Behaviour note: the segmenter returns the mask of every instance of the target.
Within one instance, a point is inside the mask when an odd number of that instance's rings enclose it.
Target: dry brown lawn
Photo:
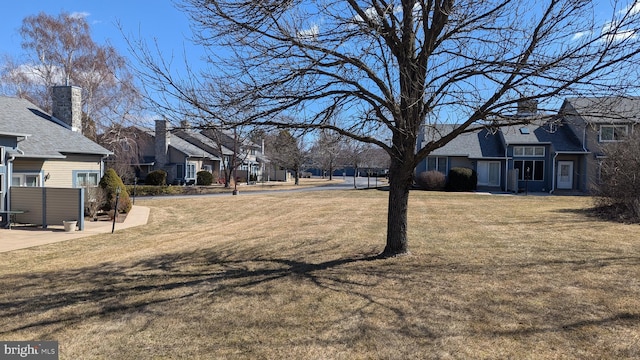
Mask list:
[[[616,359],[640,357],[640,226],[601,221],[588,216],[589,197],[488,196],[484,195],[414,192],[410,196],[410,256],[385,259],[375,257],[384,248],[387,192],[372,190],[307,192],[137,201],[152,208],[148,226],[40,247],[0,254],[0,340],[59,340],[62,359],[508,359]]]

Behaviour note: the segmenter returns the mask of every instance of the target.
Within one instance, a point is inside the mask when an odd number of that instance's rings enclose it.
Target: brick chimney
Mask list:
[[[72,131],[82,132],[82,115],[81,92],[81,88],[76,86],[54,86],[52,89],[52,116],[68,125]]]
[[[538,111],[538,102],[536,99],[522,100],[522,99],[518,101],[517,108],[517,114],[520,115],[533,115],[537,113]]]
[[[170,143],[170,133],[167,129],[168,125],[168,121],[165,119],[160,120],[155,120],[155,157],[156,167],[159,169],[163,169],[167,165],[168,161],[168,147]]]

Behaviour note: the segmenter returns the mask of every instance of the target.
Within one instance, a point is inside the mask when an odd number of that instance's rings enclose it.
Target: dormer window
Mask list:
[[[628,135],[628,125],[600,125],[599,140],[601,142],[613,142],[620,141]]]

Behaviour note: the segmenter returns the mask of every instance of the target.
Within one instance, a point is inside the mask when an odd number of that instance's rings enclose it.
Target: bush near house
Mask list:
[[[85,193],[84,200],[85,214],[90,218],[96,218],[99,211],[104,207],[106,199],[105,192],[101,187],[85,186]]]
[[[118,187],[120,190],[117,211],[121,213],[127,213],[131,210],[132,202],[127,191],[127,189],[121,179],[113,169],[108,169],[100,181],[99,185],[105,191],[106,201],[103,210],[108,211],[115,209],[115,204]]]
[[[130,194],[133,194],[134,190],[136,196],[147,196],[170,195],[179,195],[184,193],[184,187],[180,186],[171,186],[139,185],[135,186],[135,190],[133,185],[127,185],[127,189]]]
[[[608,144],[603,150],[605,156],[601,159],[600,176],[600,182],[594,192],[596,196],[594,200],[596,207],[601,215],[616,220],[636,223],[640,222],[640,132],[636,132],[621,142]]]
[[[166,185],[167,173],[163,170],[157,170],[150,172],[147,176],[144,183],[147,185],[151,185],[162,186]]]
[[[444,190],[446,185],[446,178],[444,174],[439,171],[435,170],[429,170],[431,171],[422,172],[417,176],[416,180],[417,186],[424,190],[437,191]]]
[[[448,179],[446,187],[446,191],[472,191],[476,190],[477,182],[477,174],[473,169],[461,167],[455,167],[450,169],[448,176]]]
[[[201,171],[197,172],[197,185],[203,185],[207,186],[212,184],[214,179],[212,174],[210,172],[206,171]]]

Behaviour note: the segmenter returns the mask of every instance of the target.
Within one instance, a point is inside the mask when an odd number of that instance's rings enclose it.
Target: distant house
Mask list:
[[[136,132],[135,137],[139,156],[138,163],[134,164],[137,178],[143,179],[152,171],[161,169],[167,172],[167,183],[172,184],[192,184],[196,182],[196,174],[200,171],[206,171],[211,172],[217,181],[223,181],[225,167],[231,163],[234,154],[233,150],[234,142],[233,135],[226,132],[214,132],[210,130],[205,131],[191,128],[188,124],[183,122],[179,127],[171,128],[167,120],[155,120],[155,128],[133,127],[130,131]],[[261,146],[248,141],[237,141],[239,167],[237,173],[237,177],[245,179],[261,179],[264,160]]]
[[[139,162],[134,165],[136,176],[142,180],[153,170],[164,170],[167,174],[167,184],[192,184],[196,182],[197,172],[203,170],[211,172],[217,178],[220,166],[221,158],[212,147],[204,144],[198,144],[193,137],[188,137],[186,131],[180,133],[170,130],[168,120],[155,120],[155,130],[137,126],[128,130],[135,133],[136,144],[138,148]],[[192,141],[185,140],[185,137]]]
[[[221,143],[225,147],[231,149],[236,148],[238,165],[236,173],[239,178],[260,181],[264,178],[265,165],[268,161],[264,153],[264,142],[257,144],[246,138],[237,137],[235,133],[229,130],[208,129],[202,131],[201,134],[213,141]],[[226,161],[232,160],[227,157]]]
[[[478,189],[509,191],[538,191],[547,192],[570,191],[588,192],[598,183],[600,162],[603,157],[603,150],[607,144],[623,140],[626,135],[631,133],[640,120],[640,97],[614,97],[610,98],[571,98],[565,100],[557,115],[543,117],[535,116],[536,112],[530,105],[519,107],[530,111],[516,114],[522,120],[524,115],[531,118],[526,125],[507,126],[491,132],[486,129],[460,135],[445,146],[434,151],[416,169],[416,173],[433,170],[447,174],[452,167],[465,167],[474,169],[478,174]],[[455,125],[444,124],[439,126],[423,127],[419,144],[453,131]]]
[[[0,96],[0,211],[10,208],[9,188],[26,186],[37,187],[80,187],[88,185],[97,185],[104,172],[103,160],[111,152],[82,135],[81,89],[73,86],[57,86],[52,89],[53,97],[53,107],[52,114],[48,114],[27,100]]]

